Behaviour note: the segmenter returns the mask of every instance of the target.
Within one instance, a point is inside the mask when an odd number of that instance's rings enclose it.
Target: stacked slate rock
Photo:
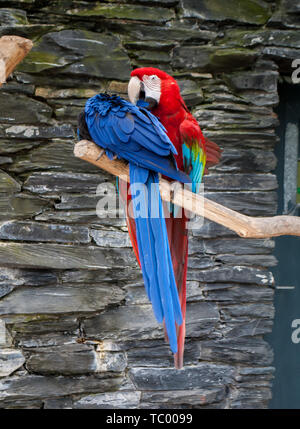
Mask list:
[[[31,38],[35,46],[0,92],[0,408],[263,408],[268,406],[273,370],[271,348],[262,336],[272,330],[274,281],[270,270],[276,263],[273,240],[241,239],[229,230],[208,221],[191,231],[187,308],[187,337],[184,370],[173,370],[173,360],[161,328],[156,322],[145,294],[141,275],[129,242],[123,217],[98,218],[96,208],[106,184],[114,185],[114,178],[73,156],[77,117],[88,98],[99,92],[108,91],[125,96],[128,78],[133,67],[154,65],[177,77],[186,101],[207,136],[223,148],[222,162],[205,178],[206,196],[250,216],[271,216],[276,214],[277,184],[274,173],[277,118],[273,111],[278,101],[277,85],[279,74],[291,75],[291,60],[300,58],[299,1],[226,0],[190,0],[74,1],[0,0],[0,35],[14,34]]]

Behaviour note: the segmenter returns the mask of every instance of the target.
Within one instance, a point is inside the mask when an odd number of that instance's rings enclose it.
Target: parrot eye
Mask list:
[[[152,75],[148,77],[152,80],[156,80],[157,78],[157,76],[156,75]]]

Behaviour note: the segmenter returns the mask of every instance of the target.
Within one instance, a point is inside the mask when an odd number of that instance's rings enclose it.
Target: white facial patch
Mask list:
[[[149,76],[144,74],[143,79],[145,95],[145,98],[150,97],[154,99],[157,103],[159,103],[161,94],[161,80],[155,75],[151,75]]]

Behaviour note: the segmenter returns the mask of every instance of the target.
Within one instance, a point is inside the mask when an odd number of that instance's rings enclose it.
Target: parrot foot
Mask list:
[[[102,149],[99,154],[96,160],[97,161],[102,157],[105,151],[103,150],[105,149]]]

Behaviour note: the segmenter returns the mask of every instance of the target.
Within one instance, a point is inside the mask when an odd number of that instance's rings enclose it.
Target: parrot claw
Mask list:
[[[103,156],[104,152],[104,149],[102,149],[99,154],[96,160],[96,161],[101,160],[99,159]]]

